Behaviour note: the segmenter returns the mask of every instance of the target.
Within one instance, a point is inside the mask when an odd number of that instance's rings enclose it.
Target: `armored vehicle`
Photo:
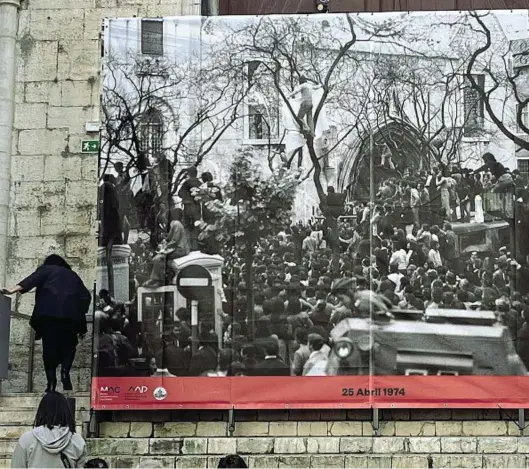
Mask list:
[[[490,311],[455,310],[445,309],[428,309],[424,311],[392,311],[390,316],[366,318],[352,318],[341,321],[331,332],[333,347],[330,353],[326,371],[327,375],[523,375],[528,372],[516,352],[508,328],[498,321],[495,313]]]

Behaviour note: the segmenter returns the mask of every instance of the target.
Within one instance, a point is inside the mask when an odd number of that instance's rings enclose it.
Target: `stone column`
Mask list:
[[[18,11],[20,7],[20,0],[0,0],[0,111],[0,267],[0,285],[5,286],[7,261],[7,247],[10,189],[11,177],[12,138],[15,100],[16,54],[16,47],[18,24]]]
[[[114,278],[114,294],[113,296],[116,301],[124,303],[130,301],[129,274],[130,267],[129,264],[131,253],[131,247],[127,245],[115,245],[112,251],[112,258]],[[97,266],[97,275],[96,286],[98,293],[100,289],[108,289],[108,272],[106,262],[106,248],[98,247]]]

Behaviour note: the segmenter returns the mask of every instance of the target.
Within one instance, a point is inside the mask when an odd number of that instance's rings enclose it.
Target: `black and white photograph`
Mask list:
[[[529,40],[527,10],[509,11],[434,12],[107,19],[103,26],[102,117],[99,198],[99,239],[95,323],[96,333],[97,377],[204,377],[384,375],[526,375],[529,362]]]

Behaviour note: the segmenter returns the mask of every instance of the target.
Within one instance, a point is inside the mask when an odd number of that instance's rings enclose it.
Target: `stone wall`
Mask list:
[[[89,441],[91,454],[103,455],[116,467],[136,467],[149,465],[153,467],[216,467],[221,455],[237,452],[244,456],[252,467],[305,467],[324,468],[371,467],[382,468],[511,467],[529,467],[529,437],[520,435],[520,430],[513,422],[504,420],[483,421],[467,420],[433,421],[380,421],[380,435],[376,435],[369,421],[269,421],[237,422],[233,436],[228,436],[227,422],[171,422],[163,423],[141,422],[102,422],[100,437]],[[351,411],[350,416],[362,415]]]
[[[99,100],[101,44],[100,37],[102,19],[106,17],[154,17],[172,15],[200,14],[200,0],[25,0],[19,15],[17,87],[13,145],[10,229],[7,282],[13,285],[29,274],[47,254],[57,253],[66,257],[91,289],[95,279],[96,242],[97,155],[81,154],[81,140],[99,138],[93,134],[85,134],[86,121],[99,121]],[[11,376],[2,389],[8,392],[26,391],[28,354],[30,335],[28,322],[24,319],[13,319],[11,336]],[[77,361],[83,370],[79,372],[78,382],[84,389],[88,389],[87,369],[84,355],[89,348],[88,340]],[[17,312],[30,315],[33,302],[32,295],[26,295],[15,302]],[[36,350],[36,368],[41,370],[40,355]],[[36,386],[44,381],[41,375],[36,375]]]

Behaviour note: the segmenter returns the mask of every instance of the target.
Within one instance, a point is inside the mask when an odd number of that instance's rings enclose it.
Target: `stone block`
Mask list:
[[[529,453],[529,438],[527,437],[520,437],[516,439],[517,443],[517,448],[518,446],[517,452],[520,453]]]
[[[340,440],[340,453],[371,453],[373,450],[373,437],[341,437]]]
[[[525,455],[492,455],[485,454],[483,457],[483,468],[496,468],[500,469],[509,468],[516,468],[525,467],[526,461]]]
[[[149,453],[149,439],[124,439],[102,438],[100,439],[91,439],[87,441],[87,450],[88,454],[96,454],[114,456],[122,456],[133,455],[137,456],[146,455]]]
[[[412,453],[441,453],[441,445],[440,438],[436,437],[410,437],[407,442],[408,444],[408,451]]]
[[[92,156],[86,155],[83,159],[81,169],[82,179],[86,181],[91,181],[95,184],[97,183],[99,172],[98,174],[97,156]]]
[[[44,168],[44,157],[40,155],[32,156],[28,156],[14,155],[12,159],[12,165],[11,169],[12,173],[12,177],[14,181],[31,182],[39,182],[43,180]]]
[[[115,456],[107,457],[106,454],[104,459],[110,464],[110,467],[121,468],[133,468],[140,467],[139,465],[140,457],[124,456]]]
[[[32,37],[38,41],[64,40],[73,41],[81,41],[83,34],[84,10],[79,8],[70,8],[72,9],[56,10],[32,10],[30,14],[30,21],[29,28]]]
[[[279,459],[279,468],[296,468],[305,469],[310,467],[311,457],[309,456],[281,456]]]
[[[183,449],[184,441],[180,438],[153,438],[149,440],[149,450],[150,454],[171,455],[178,455],[182,453]],[[183,454],[189,454],[188,452]]]
[[[203,468],[207,467],[207,456],[185,456],[181,457],[175,457],[175,468],[180,469],[190,469]]]
[[[130,437],[135,438],[151,438],[153,431],[153,427],[152,423],[148,422],[131,422],[130,427]]]
[[[310,454],[328,454],[339,453],[340,439],[337,437],[309,437],[306,442],[307,448],[307,452]]]
[[[468,436],[501,436],[507,434],[507,423],[504,421],[464,421],[463,424],[463,435]]]
[[[448,420],[452,419],[452,413],[450,409],[413,409],[410,416],[411,420],[431,421]]]
[[[19,38],[19,65],[17,69],[17,82],[29,82],[52,81],[57,78],[57,67],[58,45],[57,41],[37,41],[29,34],[25,34]]]
[[[187,437],[196,435],[197,423],[179,422],[165,422],[165,423],[154,424],[154,438],[163,437]]]
[[[33,82],[29,82],[25,84],[25,103],[45,103],[54,106],[58,106],[62,104],[62,97],[60,84],[54,81],[37,81]]]
[[[196,435],[199,436],[205,436],[209,437],[214,436],[227,436],[227,422],[197,422]]]
[[[99,90],[99,80],[93,81],[88,79],[76,81],[68,80],[61,82],[61,106],[77,107],[96,106],[98,105]]]
[[[65,252],[67,257],[79,257],[87,259],[93,259],[94,257],[89,256],[95,256],[96,245],[93,237],[86,235],[72,235],[66,237]]]
[[[269,433],[269,422],[235,422],[235,430],[232,436],[267,436]]]
[[[274,454],[301,454],[307,452],[306,440],[302,438],[276,438],[274,441]]]
[[[234,438],[208,438],[207,441],[207,450],[208,454],[217,454],[221,455],[232,454],[237,452],[237,440]],[[204,451],[200,451],[189,454],[200,454],[204,453]]]
[[[316,455],[311,457],[311,468],[344,468],[345,462],[345,456],[341,455]]]
[[[256,456],[254,457],[249,457],[249,467],[256,468],[279,468],[279,456]]]
[[[58,80],[84,80],[90,77],[97,78],[99,71],[99,58],[100,54],[99,41],[95,40],[86,40],[82,41],[61,41],[58,52],[57,67]]]
[[[48,106],[47,123],[47,128],[52,129],[60,129],[67,128],[71,132],[77,134],[83,134],[85,131],[85,126],[86,122],[94,120],[95,112],[93,107],[84,107]],[[77,145],[79,148],[78,150],[74,149],[73,152],[80,152],[80,140],[79,142],[73,142],[73,145]]]
[[[436,433],[437,436],[455,436],[462,435],[463,431],[463,422],[459,421],[440,421],[436,422],[435,421]]]
[[[103,438],[125,438],[129,437],[130,429],[130,422],[101,422],[100,427],[100,436]]]
[[[236,452],[242,454],[269,454],[273,452],[274,448],[274,438],[238,438],[236,441]]]
[[[432,455],[432,467],[437,468],[482,468],[483,460],[483,455]]]
[[[477,438],[473,437],[442,437],[441,440],[441,453],[477,453]]]
[[[328,426],[327,422],[298,422],[298,436],[327,436],[328,432]]]
[[[392,421],[379,421],[378,436],[395,436],[395,426],[396,422]],[[362,434],[365,436],[375,436],[375,431],[373,427],[373,423],[368,421],[369,422],[362,422]]]
[[[513,453],[517,452],[518,446],[517,438],[513,437],[481,437],[477,439],[477,453],[502,453],[504,454],[509,453]]]
[[[400,453],[404,452],[405,448],[404,443],[404,438],[398,437],[374,437],[373,440],[373,453]]]
[[[4,425],[0,426],[0,438],[5,439],[14,439],[12,438],[18,439],[24,432],[32,430],[32,425],[18,425],[14,423],[11,425]]]
[[[328,422],[328,433],[333,436],[362,436],[363,432],[362,427],[362,422],[356,422],[347,421],[343,422]]]
[[[64,151],[68,143],[68,131],[62,130],[34,129],[36,130],[21,130],[19,133],[19,139],[18,150],[21,155],[57,155]]]
[[[347,455],[345,457],[345,467],[348,468],[366,468],[368,464],[367,460],[368,458],[367,456]]]
[[[297,436],[297,422],[269,422],[269,436]]]
[[[74,8],[91,8],[95,6],[95,0],[32,0],[28,5],[29,10],[34,10],[38,9],[47,10],[66,9],[66,10]]]
[[[383,421],[399,421],[410,420],[410,410],[406,409],[380,409],[380,419]],[[371,416],[368,420],[372,418]]]
[[[19,130],[40,129],[46,128],[46,117],[47,105],[43,103],[18,103],[15,108],[15,112],[14,127]]]
[[[391,468],[400,468],[404,469],[409,468],[414,468],[421,469],[429,467],[428,462],[428,456],[410,455],[392,455]]]
[[[38,209],[29,209],[23,210],[12,211],[10,214],[10,228],[15,236],[38,236],[40,233],[40,213]],[[23,258],[34,257],[36,256],[35,252],[29,252],[24,248],[25,256],[23,253]],[[14,240],[14,244],[19,244],[18,240]]]
[[[166,456],[162,457],[154,457],[148,456],[150,457],[141,457],[139,463],[139,467],[146,468],[173,468],[175,465],[175,458]]]
[[[391,456],[390,456],[369,455],[367,458],[367,468],[379,469],[382,468],[391,468],[392,460]]]
[[[395,436],[435,436],[435,422],[425,421],[396,421],[395,424]]]

